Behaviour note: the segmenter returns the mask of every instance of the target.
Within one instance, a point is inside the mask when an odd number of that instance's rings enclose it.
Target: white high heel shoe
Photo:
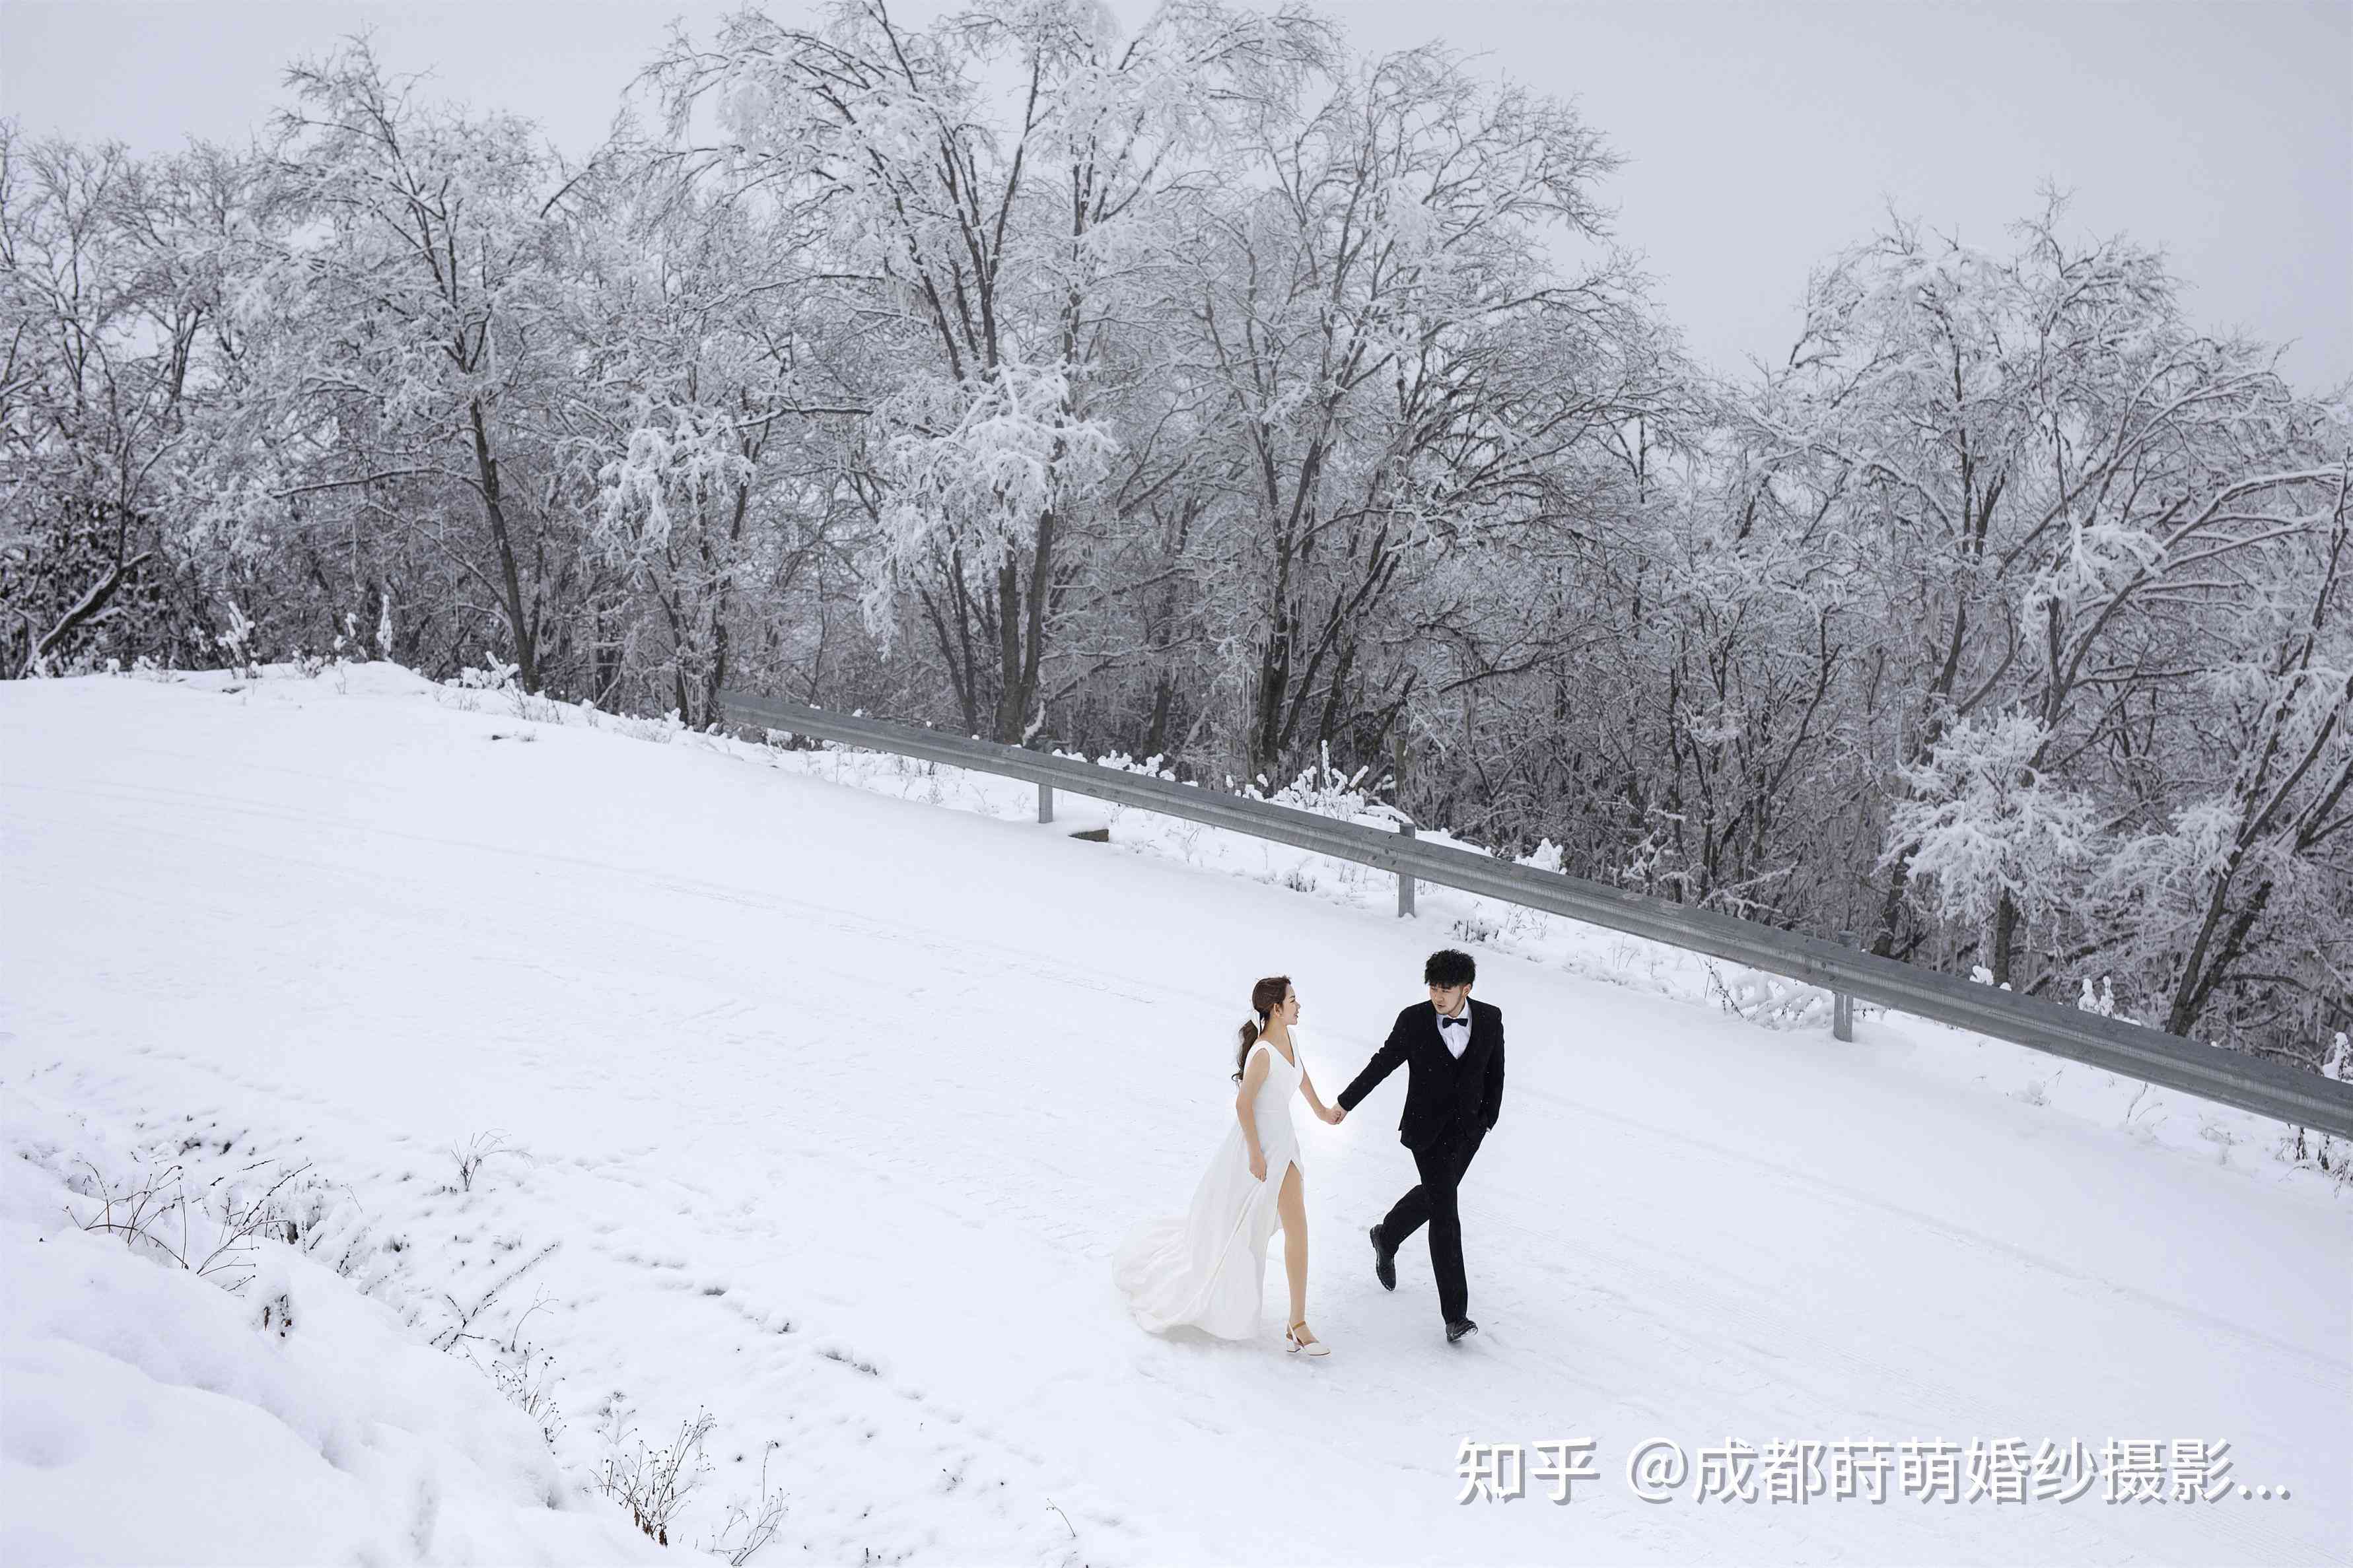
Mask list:
[[[1328,1345],[1319,1340],[1312,1338],[1303,1341],[1298,1337],[1298,1331],[1304,1329],[1306,1324],[1303,1321],[1299,1323],[1287,1326],[1285,1330],[1286,1351],[1291,1353],[1302,1353],[1315,1357],[1328,1356],[1330,1352]]]

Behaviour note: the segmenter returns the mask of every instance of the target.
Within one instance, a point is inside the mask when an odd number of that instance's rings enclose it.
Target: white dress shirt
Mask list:
[[[1466,1002],[1462,1011],[1455,1016],[1440,1015],[1438,1020],[1441,1038],[1452,1057],[1459,1059],[1463,1056],[1469,1044],[1471,1019]]]

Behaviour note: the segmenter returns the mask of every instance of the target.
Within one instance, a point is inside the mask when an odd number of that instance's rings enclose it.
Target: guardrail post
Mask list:
[[[1402,918],[1412,916],[1415,911],[1415,880],[1408,871],[1400,870],[1398,876],[1397,893],[1398,917]],[[1415,829],[1410,823],[1400,823],[1399,827],[1400,836],[1409,839],[1415,837]]]
[[[1833,1036],[1836,1040],[1850,1043],[1852,1039],[1852,997],[1844,992],[1833,991]],[[1853,948],[1856,941],[1856,932],[1851,930],[1842,930],[1838,934],[1840,944],[1850,949]]]
[[[1038,823],[1050,825],[1053,820],[1053,786],[1042,783],[1038,785]]]

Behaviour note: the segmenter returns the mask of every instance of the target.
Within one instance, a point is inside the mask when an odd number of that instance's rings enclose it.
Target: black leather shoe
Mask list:
[[[1396,1273],[1394,1264],[1395,1249],[1385,1243],[1380,1226],[1377,1224],[1370,1228],[1368,1233],[1375,1253],[1375,1268],[1377,1279],[1385,1289],[1393,1291],[1396,1288]]]
[[[1446,1334],[1449,1342],[1453,1343],[1478,1331],[1475,1322],[1466,1318],[1447,1322]]]

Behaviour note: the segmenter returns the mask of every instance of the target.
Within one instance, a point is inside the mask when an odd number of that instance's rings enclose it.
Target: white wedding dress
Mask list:
[[[1115,1258],[1114,1278],[1138,1323],[1153,1333],[1187,1325],[1227,1339],[1249,1339],[1258,1333],[1267,1250],[1279,1222],[1278,1198],[1288,1166],[1303,1166],[1289,1109],[1304,1075],[1293,1030],[1292,1061],[1261,1040],[1250,1054],[1266,1053],[1271,1060],[1251,1106],[1268,1174],[1262,1182],[1250,1174],[1245,1137],[1237,1117],[1197,1188],[1186,1215],[1150,1222],[1133,1232]]]

